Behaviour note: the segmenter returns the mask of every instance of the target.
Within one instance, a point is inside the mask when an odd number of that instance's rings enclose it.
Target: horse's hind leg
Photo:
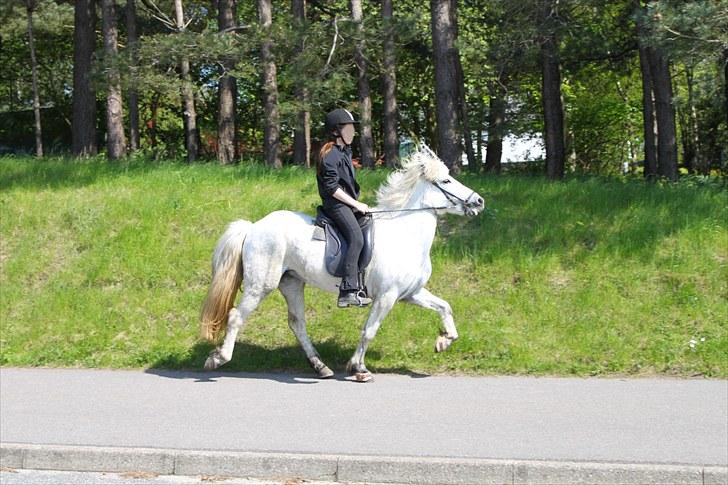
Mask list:
[[[234,347],[239,331],[243,328],[248,316],[255,310],[260,303],[272,290],[250,289],[246,288],[238,308],[232,308],[228,315],[227,329],[224,340],[221,346],[211,352],[204,365],[205,370],[213,370],[230,361],[231,360]]]
[[[329,378],[335,374],[322,361],[311,341],[306,330],[304,298],[304,282],[286,272],[280,281],[279,288],[287,303],[288,309],[288,322],[291,329],[296,336],[306,355],[311,365],[320,378]]]

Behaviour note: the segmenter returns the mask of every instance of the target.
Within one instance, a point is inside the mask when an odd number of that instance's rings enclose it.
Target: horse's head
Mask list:
[[[484,209],[484,202],[481,196],[453,178],[445,164],[426,146],[421,146],[418,150],[402,162],[402,168],[389,176],[387,182],[380,187],[377,194],[378,201],[382,209],[395,211],[432,208],[441,213],[452,213],[460,215],[476,215]]]
[[[412,156],[411,162],[420,166],[422,180],[426,183],[422,204],[426,207],[443,207],[442,211],[455,214],[473,216],[485,209],[483,198],[473,190],[458,181],[451,176],[447,167],[430,149],[425,146]]]

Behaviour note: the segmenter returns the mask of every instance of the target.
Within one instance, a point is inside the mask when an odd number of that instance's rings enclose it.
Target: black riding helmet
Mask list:
[[[341,125],[352,124],[358,124],[359,122],[354,120],[353,115],[347,110],[339,108],[330,112],[326,115],[325,122],[326,131],[329,133],[336,133],[338,136],[338,130]]]

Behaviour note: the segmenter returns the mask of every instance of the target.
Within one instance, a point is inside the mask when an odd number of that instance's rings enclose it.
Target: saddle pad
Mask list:
[[[313,240],[324,241],[326,241],[325,231],[324,228],[318,225],[315,225],[312,237]]]

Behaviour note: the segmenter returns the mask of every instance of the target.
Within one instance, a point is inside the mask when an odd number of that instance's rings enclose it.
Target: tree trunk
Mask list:
[[[94,86],[91,80],[91,67],[95,50],[96,38],[95,33],[96,19],[95,0],[76,0],[74,7],[74,42],[73,87],[72,146],[73,155],[82,157],[96,155],[98,150],[96,135],[96,94]]]
[[[302,165],[307,168],[311,168],[311,127],[310,112],[307,107],[310,102],[310,96],[307,88],[303,86],[299,86],[296,91],[296,96],[305,108],[299,111],[297,115],[296,128],[294,131],[294,149],[293,160],[295,164]]]
[[[185,145],[187,153],[187,160],[191,162],[197,159],[199,150],[197,128],[197,118],[194,98],[194,94],[191,83],[190,68],[189,60],[186,56],[182,56],[180,63],[180,68],[182,83],[182,87],[181,92],[183,100],[183,120],[185,136]],[[185,21],[182,0],[174,0],[175,15],[177,31],[181,34],[185,29]]]
[[[440,153],[440,148],[439,144],[438,131],[436,120],[436,114],[432,112],[435,108],[431,102],[428,99],[423,105],[424,124],[425,126],[424,130],[426,138],[430,140],[430,148],[436,153]]]
[[[225,74],[221,78],[219,84],[218,141],[218,159],[221,164],[233,164],[236,159],[236,131],[235,114],[237,91],[237,81],[235,77]],[[236,0],[218,0],[218,27],[220,31],[234,27],[236,23]],[[223,65],[226,70],[234,67],[230,61],[224,61]]]
[[[311,148],[309,100],[309,91],[301,80],[296,87],[296,97],[302,106],[297,115],[296,126],[294,132],[294,145],[293,160],[295,164],[303,165],[309,169],[311,165],[311,160],[310,156]],[[300,31],[305,28],[306,12],[306,4],[305,0],[292,0],[292,12],[297,29]],[[305,45],[302,40],[296,47],[296,57],[301,56]]]
[[[460,132],[463,136],[465,149],[469,170],[474,172],[480,169],[479,163],[475,158],[467,102],[467,94],[465,88],[464,74],[457,44],[458,35],[457,6],[457,0],[450,0],[450,7],[451,23],[453,27],[454,35],[454,42],[453,61],[455,65],[457,78],[457,103],[459,115],[461,121]]]
[[[726,126],[728,126],[728,49],[723,50],[723,58],[724,90],[724,110],[726,118]]]
[[[696,167],[696,145],[694,141],[697,134],[693,130],[692,116],[693,106],[693,72],[691,66],[685,65],[686,85],[688,94],[686,102],[682,107],[677,107],[676,111],[679,125],[682,145],[682,153],[683,165],[689,174],[695,173]]]
[[[633,124],[626,119],[623,124],[627,139],[626,143],[627,147],[627,161],[623,162],[625,164],[623,170],[624,173],[629,173],[635,165],[637,160],[633,140],[636,138],[633,130]],[[623,87],[621,81],[616,82],[617,91],[626,107],[630,107],[629,93],[627,93]]]
[[[111,160],[116,160],[126,156],[126,144],[123,121],[123,105],[118,68],[115,66],[117,54],[117,40],[118,36],[115,4],[114,0],[102,0],[102,12],[105,60],[110,63],[107,75],[108,90],[107,97],[107,157]]]
[[[393,9],[392,0],[382,0],[382,15],[384,27],[383,54],[383,71],[382,75],[383,93],[383,123],[384,153],[387,167],[394,167],[398,165],[399,160],[398,117],[398,111],[396,93],[396,56],[395,49],[396,41],[393,20]]]
[[[469,170],[475,172],[479,171],[480,167],[479,161],[476,160],[473,143],[466,97],[464,79],[464,75],[459,54],[456,50],[455,59],[455,63],[457,68],[458,84],[458,103],[460,115],[462,122],[461,130],[463,134],[464,141]]]
[[[657,127],[655,115],[654,98],[654,94],[652,88],[652,79],[650,71],[647,47],[640,45],[639,50],[639,54],[642,77],[642,102],[643,122],[644,144],[644,177],[648,179],[654,179],[657,175]]]
[[[544,115],[544,119],[546,158],[546,172],[549,179],[555,180],[564,178],[565,141],[564,136],[564,116],[561,95],[561,77],[560,66],[557,52],[558,46],[555,34],[548,32],[541,48],[542,76],[542,100]]]
[[[280,143],[278,102],[277,73],[276,66],[272,50],[273,43],[270,37],[270,29],[272,22],[272,0],[258,0],[259,17],[264,37],[261,48],[263,94],[265,114],[264,141],[264,157],[267,165],[279,169],[282,165],[280,157]]]
[[[502,168],[503,138],[503,132],[506,109],[506,104],[502,88],[494,83],[490,89],[490,94],[488,120],[488,136],[486,152],[485,171],[493,173],[500,173]]]
[[[149,142],[150,147],[155,151],[157,144],[157,118],[158,114],[159,102],[161,95],[159,92],[153,92],[150,105],[150,119],[146,122],[146,126],[148,130]]]
[[[34,39],[32,14],[36,3],[32,0],[26,0],[27,22],[27,26],[31,61],[32,79],[33,102],[35,121],[35,129],[36,157],[43,158],[42,128],[41,123],[37,64]]]
[[[364,54],[365,45],[363,29],[363,15],[362,11],[361,0],[350,0],[351,16],[357,30],[357,39],[355,45],[355,60],[358,70],[358,87],[360,118],[359,134],[360,148],[360,160],[363,167],[374,167],[374,157],[372,127],[372,106],[370,90],[367,71],[368,71],[367,61]]]
[[[133,152],[140,148],[139,116],[138,93],[135,85],[136,77],[132,74],[131,86],[128,93],[129,125],[129,151]],[[128,47],[131,51],[131,56],[132,72],[135,72],[138,65],[137,45],[138,41],[135,0],[127,0],[126,7],[126,20],[128,43]]]
[[[707,175],[704,165],[701,147],[701,143],[697,111],[695,105],[693,67],[686,66],[686,77],[688,92],[688,124],[689,128],[688,133],[688,144],[692,149],[686,156],[685,163],[691,173],[696,171],[703,175]]]
[[[476,143],[476,157],[479,164],[483,164],[484,160],[482,155],[483,143],[483,129],[486,123],[486,116],[485,112],[484,103],[479,103],[477,124],[476,135],[477,136]]]
[[[673,100],[672,85],[668,59],[657,48],[647,48],[654,95],[657,126],[657,150],[658,174],[673,181],[678,180],[677,153],[675,115]]]
[[[450,0],[431,0],[431,17],[434,67],[435,71],[435,92],[437,135],[440,156],[447,166],[456,170],[460,167],[461,152],[459,127],[460,121],[458,106],[458,72],[455,57],[457,52],[455,48],[455,27],[453,23],[454,18],[450,12],[452,4]]]

